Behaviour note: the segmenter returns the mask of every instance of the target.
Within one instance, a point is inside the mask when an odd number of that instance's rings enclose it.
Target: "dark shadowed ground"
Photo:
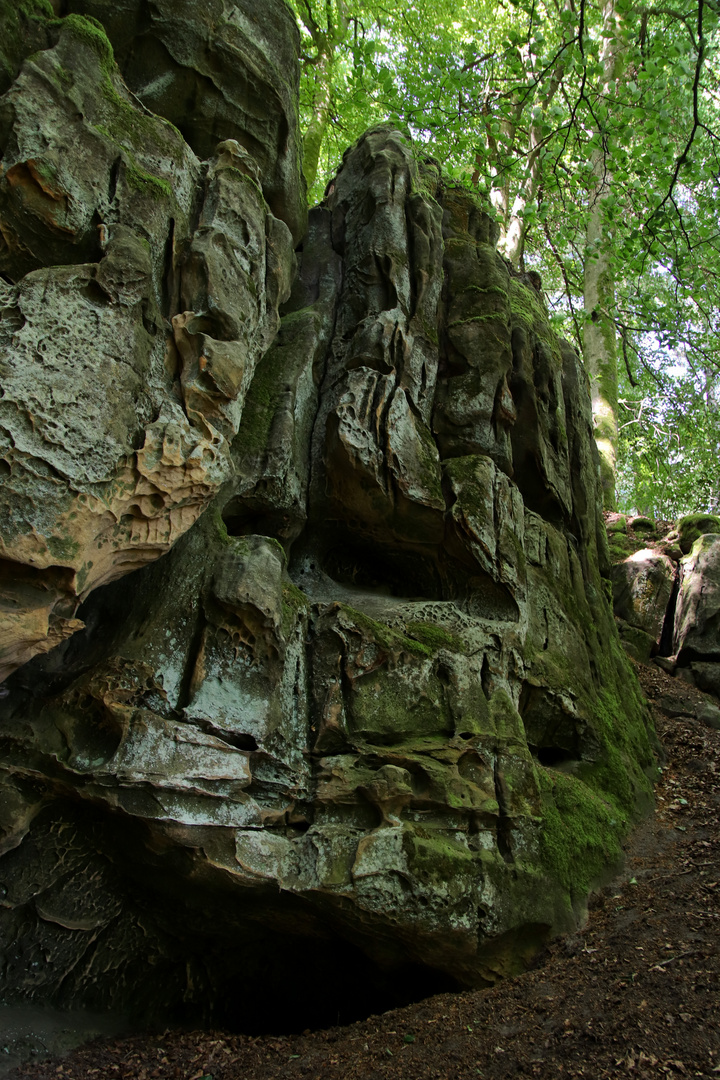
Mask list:
[[[16,1080],[106,1080],[268,1080],[281,1077],[290,1080],[404,1080],[527,1077],[711,1077],[720,1075],[720,959],[717,951],[720,924],[720,734],[687,715],[672,720],[655,708],[657,726],[667,757],[657,792],[657,814],[638,829],[628,845],[626,869],[619,879],[595,898],[585,930],[553,944],[531,970],[488,991],[446,994],[345,1027],[296,1035],[254,1037],[214,1032],[169,1032],[92,1043],[65,1057],[22,1067],[10,1074]],[[638,669],[649,699],[691,714],[703,695],[653,667]],[[293,996],[303,990],[287,987],[287,999],[277,1007],[292,1010]]]

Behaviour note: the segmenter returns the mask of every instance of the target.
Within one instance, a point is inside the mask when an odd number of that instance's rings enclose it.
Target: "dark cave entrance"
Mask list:
[[[279,891],[277,885],[256,890],[239,887],[225,873],[203,865],[194,853],[171,847],[144,824],[76,799],[59,799],[38,814],[24,840],[0,861],[0,893],[9,903],[0,909],[0,936],[6,961],[0,974],[0,1004],[92,1013],[125,1018],[129,1029],[156,1031],[171,1027],[218,1029],[250,1035],[289,1034],[347,1024],[460,987],[450,976],[418,964],[378,964],[340,932],[332,909],[321,912],[300,897]]]
[[[243,963],[242,950],[236,950],[237,965],[232,962],[235,950],[224,950],[222,955],[207,954],[201,959],[215,992],[206,1002],[179,1003],[171,1019],[183,1026],[221,1029],[251,1035],[280,1035],[347,1025],[359,1020],[420,1001],[435,994],[460,990],[459,984],[446,975],[412,963],[385,971],[374,964],[358,948],[339,938],[319,942],[275,934],[274,951],[267,954],[265,962],[249,971]]]

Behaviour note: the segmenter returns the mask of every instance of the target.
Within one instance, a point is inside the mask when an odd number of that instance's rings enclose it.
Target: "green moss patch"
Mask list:
[[[257,365],[246,399],[239,431],[235,445],[243,455],[259,455],[267,448],[272,422],[285,392],[285,384],[282,374],[284,357],[282,349],[274,348],[269,351]]]
[[[52,25],[63,32],[72,34],[78,42],[95,53],[100,69],[100,93],[110,107],[106,112],[106,126],[96,125],[97,130],[122,146],[124,150],[139,153],[147,149],[158,150],[177,163],[183,159],[185,142],[177,128],[164,118],[145,112],[130,100],[115,61],[113,48],[101,23],[93,18],[73,13],[62,19],[54,19]],[[144,192],[158,197],[159,193],[166,194],[170,191],[168,183],[144,171],[133,158],[130,163],[135,175],[127,181]]]
[[[453,652],[465,653],[465,645],[460,637],[433,623],[423,622],[408,622],[405,629],[408,637],[415,640],[434,652],[440,649],[446,649]]]
[[[80,548],[79,543],[68,536],[62,537],[56,535],[52,535],[47,538],[47,546],[53,557],[62,562],[67,561],[71,561],[79,554]]]
[[[702,535],[720,533],[720,516],[696,514],[685,516],[679,519],[677,526],[680,547],[684,554],[689,553],[696,540]]]
[[[474,874],[474,862],[472,854],[464,847],[448,838],[438,834],[427,837],[420,836],[407,830],[403,836],[403,846],[413,873],[424,884],[430,883],[436,886],[442,886],[453,882],[461,874]]]
[[[291,582],[287,581],[282,584],[282,636],[287,639],[293,631],[300,615],[308,610],[309,602],[307,596]]]
[[[543,801],[543,821],[540,838],[541,857],[545,868],[559,881],[572,897],[584,897],[591,888],[607,877],[609,872],[618,865],[622,857],[621,840],[625,831],[623,822],[619,821],[615,809],[576,778],[553,770],[540,768],[538,772]]]
[[[54,25],[71,30],[82,41],[96,52],[100,61],[103,71],[109,73],[114,65],[114,51],[102,25],[98,20],[90,16],[72,13],[61,19],[54,20]]]
[[[420,641],[407,636],[383,623],[377,621],[351,607],[343,604],[339,609],[357,629],[373,640],[389,653],[398,654],[404,652],[425,658],[430,658],[433,654],[433,649]]]
[[[54,18],[54,13],[49,0],[0,0],[0,24],[2,31],[0,38],[0,93],[5,92],[17,75],[23,60],[37,50],[43,43],[41,39],[46,35],[46,28]]]

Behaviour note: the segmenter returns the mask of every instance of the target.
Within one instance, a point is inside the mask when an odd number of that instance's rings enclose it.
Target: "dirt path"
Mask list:
[[[691,717],[704,696],[653,667],[639,670],[647,694],[679,717],[672,719],[656,710],[656,724],[668,758],[657,790],[658,812],[632,836],[624,875],[597,898],[584,931],[553,944],[533,970],[487,991],[441,996],[346,1027],[294,1036],[253,1038],[217,1032],[168,1032],[158,1038],[138,1037],[88,1045],[63,1059],[27,1066],[11,1074],[15,1080],[77,1080],[115,1078],[119,1080],[341,1080],[456,1080],[516,1077],[610,1077],[655,1078],[665,1076],[720,1076],[720,828],[720,734]]]

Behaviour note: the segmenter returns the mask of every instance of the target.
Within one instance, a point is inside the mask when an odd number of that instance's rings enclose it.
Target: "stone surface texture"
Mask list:
[[[653,758],[648,716],[613,623],[588,385],[575,351],[550,330],[542,294],[496,255],[494,226],[471,194],[454,188],[392,128],[374,128],[350,150],[293,259],[290,228],[301,231],[283,202],[297,121],[279,119],[294,104],[288,71],[297,39],[284,9],[273,3],[215,6],[104,4],[69,4],[67,17],[23,16],[28,57],[5,65],[13,77],[0,104],[1,347],[2,646],[8,678],[0,706],[0,995],[6,1000],[173,1014],[257,995],[268,970],[315,972],[327,982],[341,973],[429,968],[465,985],[482,985],[521,968],[549,937],[582,921],[588,890],[613,871],[632,818],[649,807]],[[255,47],[249,91],[235,69],[243,40]],[[132,93],[119,73],[107,37],[89,14],[106,23]]]
[[[670,523],[655,523],[646,518],[627,519],[622,515],[605,513],[605,520],[610,550],[614,613],[623,648],[633,659],[646,664],[652,659],[667,672],[720,700],[720,563],[720,519],[710,514],[691,514],[680,518],[664,537],[659,527]]]
[[[613,601],[615,614],[630,625],[643,631],[659,645],[665,620],[666,611],[672,594],[676,576],[676,566],[669,557],[655,553],[652,549],[641,549],[622,562],[612,567]]]
[[[702,534],[694,543],[690,553],[680,561],[680,582],[674,624],[673,652],[681,663],[685,660],[720,662],[720,534]]]
[[[224,141],[202,165],[175,126],[147,111],[121,81],[107,37],[91,20],[72,15],[47,25],[48,47],[28,57],[0,103],[0,304],[0,465],[3,481],[0,491],[0,596],[7,615],[0,636],[0,678],[38,652],[51,648],[81,626],[74,612],[89,591],[164,553],[193,523],[233,470],[230,451],[254,368],[276,334],[279,302],[288,295],[293,262],[292,241],[287,226],[272,215],[258,185],[258,166],[235,140]]]

